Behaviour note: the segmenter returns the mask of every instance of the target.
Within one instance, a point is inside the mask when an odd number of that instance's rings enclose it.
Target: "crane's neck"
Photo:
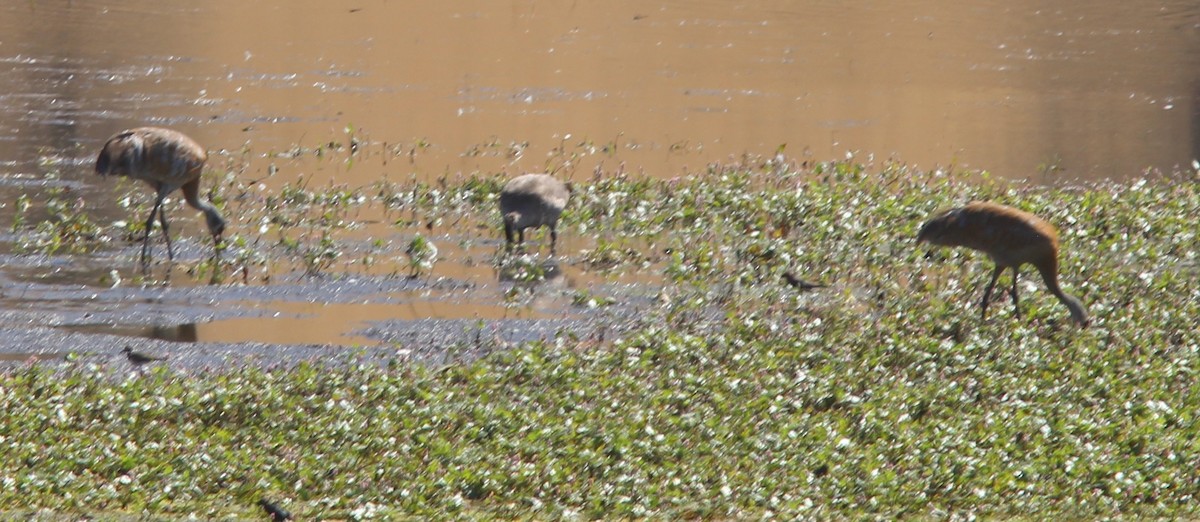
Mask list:
[[[208,202],[197,198],[187,198],[186,201],[192,207],[203,212],[207,216],[214,216],[220,217],[220,213],[215,206]]]
[[[206,222],[210,232],[213,236],[216,243],[220,243],[220,238],[223,233],[226,223],[224,219],[216,207],[207,201],[200,199],[199,194],[199,176],[197,178],[181,187],[186,202],[192,207],[199,210],[205,214]]]
[[[1073,296],[1063,291],[1058,284],[1056,271],[1039,268],[1039,271],[1049,291],[1065,305],[1069,310],[1072,317],[1075,322],[1082,326],[1088,325],[1090,321],[1089,315],[1086,309],[1080,300]]]

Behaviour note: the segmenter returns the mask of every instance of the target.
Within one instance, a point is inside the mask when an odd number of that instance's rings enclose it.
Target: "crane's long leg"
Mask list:
[[[159,207],[159,217],[163,234],[165,238],[168,249],[169,259],[173,261],[173,249],[167,220],[165,214],[165,208]]]
[[[1012,269],[1012,287],[1011,291],[1015,313],[1014,311],[1015,316],[1019,318],[1020,314],[1018,292],[1018,281],[1019,273],[1018,266],[1014,266]]]
[[[221,257],[221,251],[223,250],[222,239],[220,235],[213,234],[214,248],[214,259],[219,261]]]
[[[507,249],[511,251],[514,245],[514,229],[515,227],[506,220],[504,229],[506,238],[506,245]]]
[[[991,295],[991,293],[997,281],[999,276],[1005,267],[997,265],[994,270],[990,281],[985,290],[981,306],[982,308],[981,319],[986,320],[986,315],[987,309]]]
[[[149,242],[150,236],[156,215],[159,213],[162,203],[162,197],[156,199],[155,204],[145,223],[145,234],[143,240],[143,247],[141,257],[141,262],[144,268],[148,267],[149,261]]]
[[[557,234],[556,230],[556,226],[552,224],[549,228],[550,228],[551,243],[551,255],[555,255],[556,251]]]

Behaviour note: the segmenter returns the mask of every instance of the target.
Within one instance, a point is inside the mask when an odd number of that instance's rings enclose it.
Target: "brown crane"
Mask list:
[[[570,191],[566,184],[549,175],[543,174],[525,174],[510,180],[503,188],[499,197],[499,207],[503,218],[507,244],[511,249],[516,235],[516,243],[524,243],[524,229],[534,227],[546,226],[550,229],[551,239],[551,253],[555,251],[557,238],[556,227],[557,222],[570,197]]]
[[[986,313],[992,291],[1003,269],[1012,268],[1012,295],[1016,316],[1020,315],[1017,287],[1019,266],[1030,263],[1036,267],[1047,287],[1069,310],[1072,317],[1079,325],[1086,326],[1089,322],[1088,312],[1078,299],[1062,291],[1058,284],[1058,259],[1059,247],[1057,231],[1051,224],[1032,214],[1008,206],[987,202],[972,202],[962,207],[950,209],[925,223],[919,231],[917,241],[942,246],[965,247],[986,253],[996,264],[982,301],[982,318],[986,319]]]
[[[157,214],[167,243],[169,258],[173,260],[173,251],[163,204],[166,197],[174,191],[182,189],[185,200],[190,206],[204,212],[207,226],[214,239],[215,255],[219,255],[221,239],[226,223],[216,208],[210,203],[199,199],[199,187],[202,170],[207,158],[207,153],[196,141],[181,133],[170,129],[151,127],[144,127],[122,131],[108,139],[97,158],[95,169],[97,174],[104,176],[116,175],[142,180],[149,184],[157,193],[153,208],[146,221],[141,260],[144,267],[149,261],[149,235]]]

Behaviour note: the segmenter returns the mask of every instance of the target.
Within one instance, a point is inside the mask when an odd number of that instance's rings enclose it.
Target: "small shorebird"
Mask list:
[[[145,181],[156,191],[155,203],[146,221],[141,260],[144,267],[149,261],[149,235],[157,214],[167,243],[169,258],[173,260],[173,250],[163,203],[169,194],[181,189],[187,203],[205,214],[207,226],[214,240],[215,255],[219,255],[221,238],[227,223],[211,203],[199,199],[199,189],[202,170],[207,158],[207,153],[199,144],[184,134],[170,129],[151,127],[144,127],[122,131],[109,138],[98,155],[95,167],[96,173],[103,176],[117,175]]]
[[[1058,261],[1059,247],[1057,231],[1050,223],[1030,213],[1006,206],[987,202],[974,202],[943,212],[923,225],[918,234],[917,243],[926,242],[933,245],[957,247],[961,246],[986,253],[996,265],[984,293],[981,317],[985,320],[991,294],[1000,274],[1007,268],[1012,268],[1012,296],[1016,316],[1020,315],[1017,287],[1019,267],[1024,264],[1032,264],[1039,272],[1049,291],[1066,306],[1075,322],[1084,327],[1090,322],[1087,310],[1077,298],[1062,291],[1058,283]]]
[[[166,360],[166,357],[158,356],[153,356],[138,352],[132,350],[131,346],[126,346],[121,350],[128,360],[135,368],[139,368],[144,365],[153,362]]]
[[[802,292],[810,291],[816,289],[825,287],[828,285],[809,282],[799,278],[790,272],[784,272],[782,278],[790,285]]]
[[[258,503],[271,518],[272,522],[281,522],[294,520],[291,514],[287,511],[266,499],[267,498],[261,498]]]
[[[525,229],[545,226],[550,229],[551,241],[551,253],[555,253],[557,237],[556,224],[570,197],[570,191],[566,184],[550,175],[542,174],[526,174],[512,179],[503,188],[499,197],[500,211],[503,217],[507,245],[510,249],[514,243],[523,243]]]

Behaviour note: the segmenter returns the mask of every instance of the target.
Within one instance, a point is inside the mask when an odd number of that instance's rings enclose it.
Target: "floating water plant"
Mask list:
[[[260,517],[259,498],[280,499],[297,518],[542,519],[689,519],[1196,518],[1196,436],[1200,414],[1200,335],[1192,324],[1200,314],[1195,223],[1200,197],[1193,171],[1081,186],[1039,186],[946,169],[920,170],[893,162],[796,163],[778,153],[768,157],[746,156],[685,179],[657,180],[603,173],[578,182],[559,227],[591,243],[560,250],[573,314],[594,314],[593,329],[496,349],[480,359],[442,364],[327,362],[277,372],[233,366],[206,372],[173,373],[155,367],[136,379],[120,379],[84,364],[15,366],[0,373],[0,517],[27,518],[32,511],[129,517],[149,513],[211,519]],[[350,239],[368,210],[378,206],[384,240],[371,255],[383,257],[426,240],[426,223],[502,246],[495,199],[507,175],[446,176],[442,181],[385,181],[367,188],[293,186],[279,191],[222,184],[228,213],[247,249],[334,274],[343,269],[328,256],[380,238]],[[975,200],[993,201],[1039,215],[1059,229],[1064,282],[1092,313],[1089,329],[1075,328],[1054,296],[1023,291],[1020,318],[1008,307],[994,307],[985,322],[976,313],[990,270],[973,251],[941,251],[934,260],[915,242],[920,227],[936,210]],[[525,299],[524,280],[543,285],[533,264],[493,293],[498,301]],[[829,286],[803,295],[779,277],[785,269]],[[653,285],[614,283],[618,278],[655,275]],[[379,150],[364,142],[357,153],[360,162]],[[501,330],[519,332],[526,324],[514,319]]]
[[[438,257],[438,250],[435,244],[420,234],[416,234],[410,241],[405,251],[409,261],[410,277],[417,277],[423,274],[428,274],[431,270]]]

